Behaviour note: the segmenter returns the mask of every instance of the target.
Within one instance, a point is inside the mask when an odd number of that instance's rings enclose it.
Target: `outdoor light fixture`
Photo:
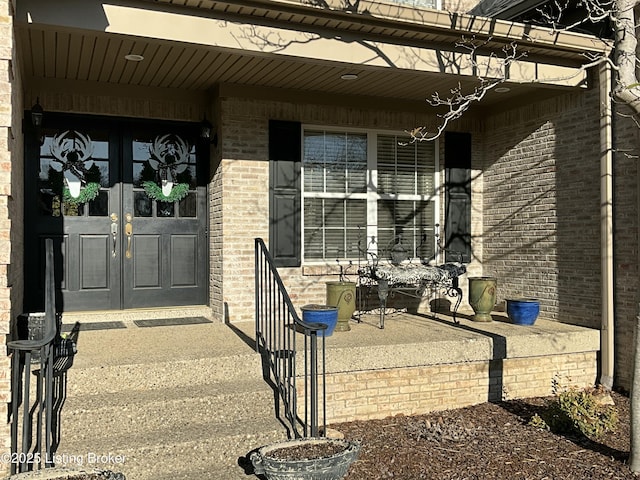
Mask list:
[[[510,88],[508,87],[497,87],[496,89],[495,87],[495,92],[498,93],[506,93],[510,91]]]
[[[217,147],[218,143],[218,139],[217,132],[214,132],[214,129],[211,123],[207,120],[206,115],[200,124],[200,138],[205,141]]]
[[[42,135],[41,128],[42,127],[44,110],[43,109],[39,102],[39,97],[37,97],[36,102],[31,108],[31,118],[32,124],[35,130],[36,136],[40,145],[44,144],[44,136]]]
[[[346,81],[354,80],[358,79],[358,75],[354,73],[348,73],[341,75],[340,79],[341,78],[343,80],[348,80]]]
[[[128,61],[136,62],[140,62],[145,59],[144,58],[142,55],[136,54],[128,54],[123,57]]]
[[[33,126],[37,129],[42,126],[43,116],[43,109],[39,102],[39,97],[37,97],[36,102],[31,109],[31,117]]]

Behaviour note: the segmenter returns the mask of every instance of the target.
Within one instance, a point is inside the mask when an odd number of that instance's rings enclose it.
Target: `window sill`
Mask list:
[[[302,267],[302,276],[317,276],[340,275],[340,265],[332,265],[326,264],[324,265],[307,265]]]

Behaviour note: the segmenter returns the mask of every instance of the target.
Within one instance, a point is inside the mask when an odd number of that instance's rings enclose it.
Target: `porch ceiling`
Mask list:
[[[302,24],[312,31],[332,32],[330,41],[338,37],[345,50],[359,42],[361,58],[378,57],[375,61],[346,61],[338,57],[343,53],[324,52],[317,56],[282,53],[277,46],[263,44],[260,48],[232,48],[220,41],[202,42],[180,41],[181,37],[172,34],[160,39],[152,34],[140,33],[132,26],[130,35],[122,32],[112,20],[101,27],[95,21],[60,19],[47,12],[24,21],[26,15],[19,15],[16,24],[18,49],[20,53],[25,85],[40,84],[48,80],[176,89],[191,91],[207,91],[219,84],[233,84],[246,87],[261,87],[297,91],[308,95],[320,94],[353,96],[365,99],[372,97],[421,106],[426,98],[436,91],[444,96],[459,82],[469,92],[475,83],[473,77],[433,71],[420,66],[399,68],[392,64],[380,65],[379,60],[384,54],[376,51],[377,42],[371,41],[363,48],[357,37],[348,40],[344,35],[348,31],[369,38],[385,38],[388,46],[400,41],[410,49],[441,48],[446,44],[449,51],[460,34],[442,27],[418,28],[415,22],[395,21],[394,25],[387,25],[374,15],[357,22],[346,22],[344,11],[336,12],[316,8],[304,15],[300,9],[308,6],[270,2],[271,8],[259,2],[229,2],[166,0],[162,2],[138,2],[137,6],[154,4],[148,12],[157,12],[167,8],[178,14],[198,17],[206,10],[203,21],[236,21],[257,18],[277,26]],[[526,99],[546,97],[560,91],[560,87],[513,83],[509,92],[488,94],[482,102],[486,108],[519,98]],[[577,62],[577,52],[557,44],[553,49],[559,63],[564,65]],[[141,54],[145,59],[140,62],[126,61],[124,56],[131,53]],[[357,74],[358,80],[348,81],[340,79],[343,74]],[[42,2],[33,0],[25,4],[42,7]],[[535,47],[541,55],[544,48]],[[403,58],[409,64],[416,60]],[[200,7],[191,8],[191,3]]]

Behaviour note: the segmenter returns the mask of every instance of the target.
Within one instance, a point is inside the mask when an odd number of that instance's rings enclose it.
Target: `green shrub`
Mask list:
[[[604,405],[599,402],[593,389],[585,390],[571,389],[556,395],[554,399],[548,403],[542,415],[534,415],[529,423],[531,426],[549,429],[555,433],[580,433],[590,438],[598,438],[608,431],[612,431],[616,429],[618,421],[617,409],[611,405]]]

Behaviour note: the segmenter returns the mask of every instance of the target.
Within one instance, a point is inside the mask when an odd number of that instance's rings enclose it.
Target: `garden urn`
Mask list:
[[[492,277],[469,277],[469,303],[475,313],[472,319],[479,322],[488,322],[492,321],[491,312],[496,304],[497,296],[497,279]]]

